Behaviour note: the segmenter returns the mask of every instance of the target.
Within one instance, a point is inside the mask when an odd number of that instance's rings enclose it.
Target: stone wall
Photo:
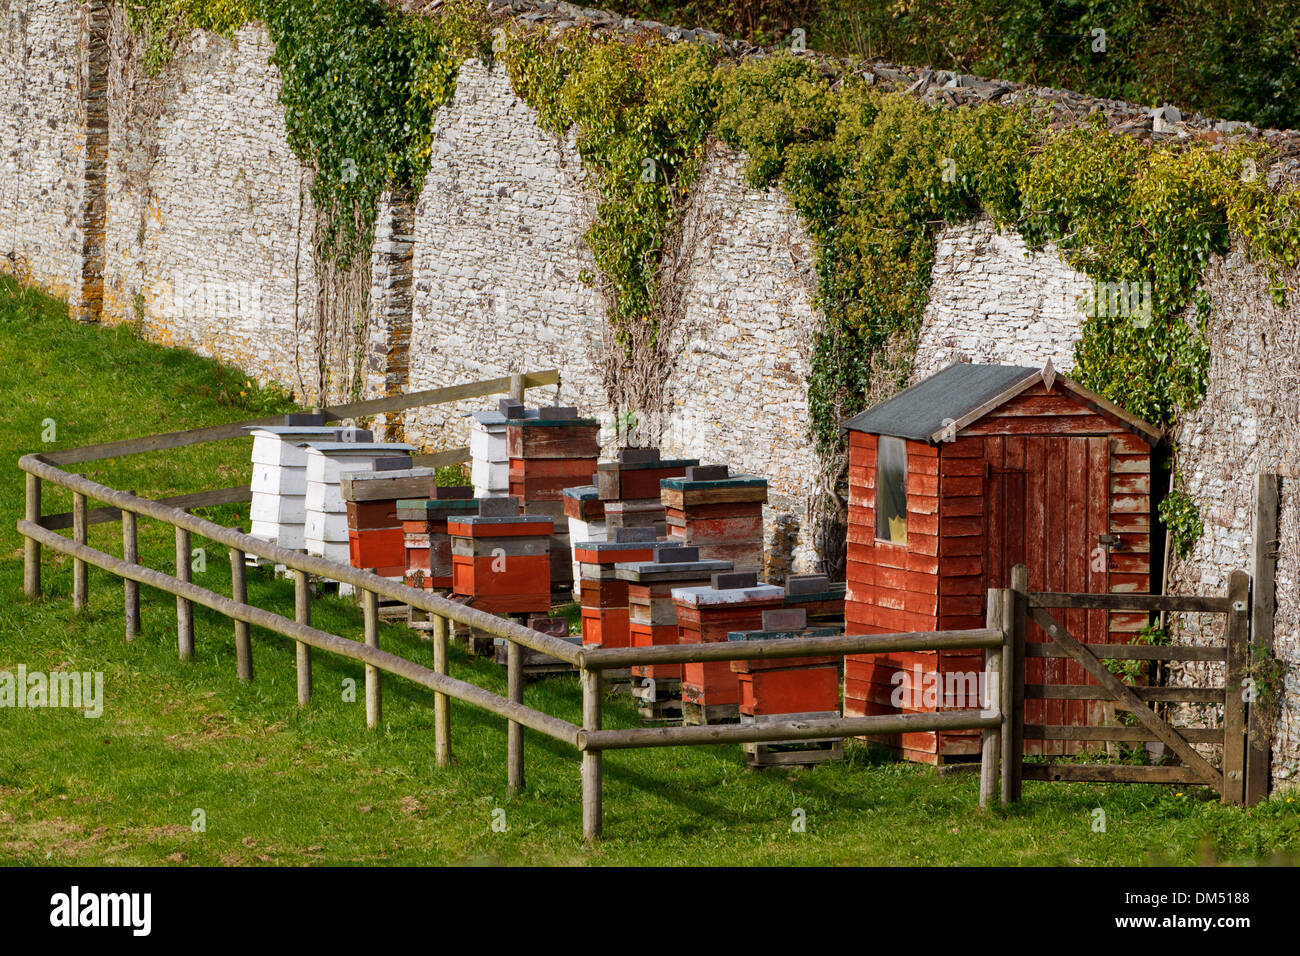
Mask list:
[[[0,0],[0,23],[5,28],[0,39],[0,270],[23,277],[54,295],[75,304],[80,300],[82,235],[79,216],[84,188],[83,170],[86,157],[81,76],[83,62],[81,4],[75,0]]]
[[[432,164],[416,205],[414,222],[413,305],[408,391],[493,378],[515,372],[555,368],[561,370],[560,400],[604,419],[607,415],[599,356],[603,346],[604,312],[598,292],[583,281],[583,271],[595,269],[582,237],[591,219],[594,200],[586,188],[572,139],[561,143],[538,126],[534,112],[514,94],[504,67],[490,70],[474,59],[462,67],[454,101],[439,111],[432,148]],[[484,399],[409,411],[405,423],[408,440],[438,449],[467,444],[468,425],[463,413],[485,407]],[[529,391],[528,404],[551,403],[557,392],[550,388]]]
[[[230,41],[201,31],[188,38],[158,78],[142,75],[137,44],[119,15],[114,24],[110,81],[116,93],[111,113],[104,316],[107,321],[142,321],[142,331],[153,340],[185,347],[242,367],[263,382],[276,381],[311,401],[314,391],[317,292],[311,254],[312,223],[309,173],[288,148],[283,111],[278,103],[279,73],[268,61],[273,48],[264,25],[246,25]]]

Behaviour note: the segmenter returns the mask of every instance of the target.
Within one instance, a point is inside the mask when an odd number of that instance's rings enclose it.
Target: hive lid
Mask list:
[[[581,486],[575,486],[563,489],[562,493],[564,497],[581,500],[598,500],[598,488],[594,485],[583,485]]]
[[[597,467],[598,471],[615,472],[621,472],[652,469],[683,468],[691,467],[698,464],[699,459],[657,459],[650,461],[629,462],[617,461],[610,461],[598,462]]]
[[[332,425],[271,425],[244,426],[243,430],[253,433],[264,432],[272,435],[283,436],[287,438],[298,436],[319,435],[332,435],[337,426]]]
[[[660,481],[661,488],[668,488],[676,490],[681,490],[687,487],[693,490],[713,488],[767,487],[767,478],[746,474],[738,474],[727,478],[703,481],[687,481],[685,477],[665,478]]]
[[[728,632],[728,641],[744,641],[786,639],[805,637],[826,637],[835,636],[841,633],[841,629],[834,627],[814,627],[796,630],[757,630],[733,632]]]
[[[298,447],[305,447],[326,454],[336,454],[355,453],[362,454],[387,453],[403,451],[412,452],[416,450],[414,445],[399,443],[385,443],[337,442],[300,442]]]
[[[699,586],[673,589],[671,593],[674,599],[693,606],[712,606],[742,604],[754,601],[780,599],[784,596],[784,588],[766,583],[751,587],[728,589],[716,589],[711,586]]]

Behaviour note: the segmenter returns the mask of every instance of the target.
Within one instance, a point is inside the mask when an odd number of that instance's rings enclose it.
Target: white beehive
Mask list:
[[[506,424],[506,418],[500,411],[471,412],[470,444],[471,464],[471,480],[476,498],[509,496],[509,459]]]
[[[410,444],[348,441],[318,441],[303,443],[307,457],[304,536],[308,553],[344,564],[349,564],[348,528],[345,504],[341,494],[340,483],[343,474],[373,470],[375,459],[409,455],[415,448]]]
[[[306,490],[307,451],[300,445],[305,441],[331,439],[335,433],[336,425],[311,425],[251,426],[246,429],[253,437],[250,517],[251,521],[250,534],[289,549],[301,549],[305,547]]]

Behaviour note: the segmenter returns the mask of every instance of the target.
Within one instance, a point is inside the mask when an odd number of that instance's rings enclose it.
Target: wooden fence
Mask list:
[[[1232,572],[1226,597],[1028,592],[1026,566],[1018,564],[1012,573],[1012,587],[1005,590],[1013,645],[1011,753],[1021,757],[1003,762],[1004,788],[1011,800],[1019,799],[1021,780],[1130,782],[1209,785],[1216,790],[1224,803],[1251,804],[1263,796],[1262,790],[1247,791],[1247,695],[1243,688],[1250,632],[1250,577],[1243,571]],[[1218,646],[1163,646],[1144,644],[1085,643],[1077,639],[1051,612],[1059,609],[1217,614],[1225,617],[1225,644]],[[1180,759],[1177,765],[1137,765],[1120,763],[1032,762],[1022,759],[1025,740],[1161,742]],[[1139,687],[1127,685],[1103,663],[1110,660],[1221,662],[1224,666],[1223,683],[1215,686]],[[1137,719],[1138,726],[1087,726],[1025,723],[1026,700],[1052,701],[1105,700]],[[1026,683],[1026,660],[1036,658],[1068,658],[1077,662],[1096,684]],[[1155,711],[1158,703],[1210,704],[1222,706],[1222,724],[1216,728],[1178,727]],[[1255,775],[1267,780],[1268,741],[1260,751],[1251,751]],[[1218,745],[1221,766],[1215,767],[1195,745]],[[1030,620],[1039,626],[1046,640],[1028,641]]]
[[[1010,741],[1009,684],[999,677],[1010,669],[1012,648],[1007,599],[990,597],[989,627],[980,630],[810,638],[644,648],[583,648],[485,612],[340,563],[286,549],[190,514],[185,508],[241,499],[234,488],[161,501],[144,499],[64,471],[59,465],[237,437],[248,424],[271,424],[275,419],[265,419],[21,458],[18,466],[26,473],[26,512],[17,529],[24,537],[24,590],[29,598],[41,594],[41,552],[44,547],[71,557],[75,611],[85,608],[88,592],[87,567],[97,567],[123,579],[125,633],[129,641],[140,631],[138,585],[151,586],[176,596],[178,652],[183,661],[194,654],[193,604],[211,608],[231,620],[239,678],[254,679],[251,627],[256,626],[296,641],[298,704],[306,707],[312,693],[311,650],[325,651],[365,664],[367,726],[377,728],[382,720],[381,673],[399,677],[434,691],[434,753],[436,766],[445,767],[452,757],[448,699],[470,704],[507,720],[507,783],[513,793],[524,785],[524,727],[575,747],[582,760],[583,835],[591,840],[602,833],[602,755],[604,750],[751,742],[777,742],[960,729],[983,730],[979,802],[987,807],[997,790],[999,759]],[[986,687],[992,688],[979,710],[809,720],[797,718],[759,725],[602,729],[603,672],[637,665],[783,658],[943,649],[987,649]],[[550,655],[578,668],[583,693],[581,727],[523,704],[522,647]],[[450,621],[508,641],[508,691],[505,697],[451,676],[447,670]],[[428,614],[433,623],[431,667],[385,651],[378,646],[378,597],[402,602]],[[311,626],[309,575],[351,584],[358,591],[364,619],[364,639],[361,643]],[[322,410],[332,420],[511,390],[520,397],[524,387],[558,381],[554,373],[539,373]],[[296,597],[293,619],[247,604],[245,560],[249,554],[283,565],[293,573]],[[229,548],[233,591],[226,597],[189,580],[190,535],[201,536]],[[140,515],[172,526],[176,541],[176,569],[173,575],[139,564],[137,530]],[[92,513],[98,521],[123,521],[122,558],[89,547],[86,532]],[[43,481],[71,490],[74,509],[66,516],[40,514]],[[86,510],[91,499],[106,506],[93,512]],[[71,539],[55,529],[71,526]]]

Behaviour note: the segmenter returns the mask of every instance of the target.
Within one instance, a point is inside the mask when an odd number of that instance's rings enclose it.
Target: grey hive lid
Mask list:
[[[934,441],[939,433],[1005,393],[1041,376],[1040,369],[1018,366],[954,364],[848,420],[841,425],[841,431],[850,430],[913,440]]]

